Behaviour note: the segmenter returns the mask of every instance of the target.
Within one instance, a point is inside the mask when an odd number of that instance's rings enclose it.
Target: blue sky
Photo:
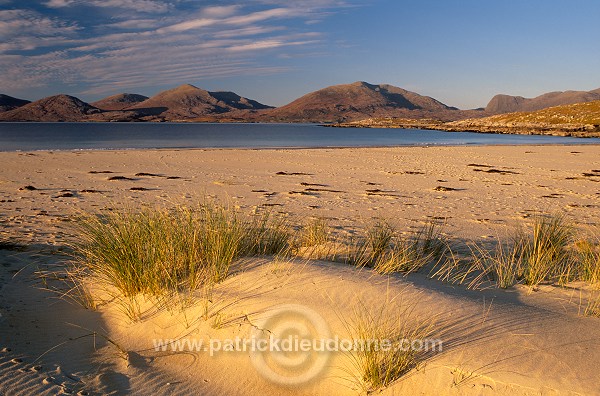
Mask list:
[[[529,97],[556,90],[592,90],[600,87],[600,1],[594,0],[437,0],[263,0],[229,1],[173,0],[0,0],[0,93],[36,100],[55,93],[68,93],[89,101],[120,92],[139,93],[149,95],[188,82],[208,90],[230,90],[270,105],[282,105],[306,93],[330,85],[362,81],[387,83],[433,97],[449,105],[465,108],[484,106],[494,94],[504,93]]]

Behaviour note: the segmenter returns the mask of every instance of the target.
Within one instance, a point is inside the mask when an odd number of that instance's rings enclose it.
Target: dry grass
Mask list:
[[[179,295],[201,290],[208,290],[216,283],[226,278],[233,261],[242,256],[250,255],[277,254],[289,248],[290,235],[285,220],[272,217],[268,214],[255,216],[245,221],[233,209],[213,203],[207,203],[193,209],[181,206],[172,209],[146,208],[139,211],[127,210],[112,211],[107,214],[82,216],[77,224],[77,239],[73,245],[75,260],[68,273],[74,284],[70,296],[79,299],[83,306],[91,307],[95,305],[86,285],[87,278],[91,277],[100,284],[109,285],[119,293],[119,298],[127,304],[127,316],[135,318],[139,303],[137,297],[142,296],[156,298],[162,301],[180,301]]]
[[[322,245],[326,243],[330,240],[331,233],[331,229],[325,219],[321,218],[315,218],[306,223],[302,228],[299,240],[299,245],[302,247],[310,247],[315,246]]]
[[[574,265],[568,250],[568,246],[572,241],[574,233],[574,228],[563,215],[556,214],[549,216],[535,216],[531,234],[520,232],[517,237],[516,248],[522,259],[522,271],[521,276],[525,284],[533,288],[545,281],[557,280],[562,283],[570,278]]]
[[[476,289],[490,285],[500,288],[508,288],[518,283],[526,284],[533,290],[540,284],[545,282],[563,285],[570,281],[580,279],[589,281],[594,278],[596,271],[600,275],[598,264],[598,253],[594,245],[588,242],[579,244],[579,258],[574,253],[572,247],[575,234],[575,229],[563,215],[555,214],[546,216],[539,215],[534,218],[530,228],[519,227],[513,236],[503,240],[498,240],[495,248],[491,250],[477,244],[471,246],[469,257],[465,258],[458,257],[451,251],[446,255],[447,259],[439,264],[431,273],[431,277],[453,283],[466,284],[468,288]]]
[[[575,249],[578,260],[580,264],[580,273],[579,275],[581,279],[597,287],[600,286],[600,239],[600,233],[597,233],[595,237],[580,240],[575,245]]]
[[[600,293],[596,292],[591,294],[587,301],[586,305],[583,312],[583,316],[593,317],[600,318]]]
[[[580,103],[568,105],[558,106],[532,112],[521,112],[499,115],[487,118],[497,122],[514,123],[539,123],[541,122],[551,124],[587,124],[596,125],[600,124],[600,101],[594,101],[590,102]]]
[[[349,260],[353,264],[358,267],[370,267],[380,274],[409,273],[418,271],[430,262],[440,258],[446,252],[446,243],[440,232],[440,227],[434,222],[429,223],[418,230],[407,235],[400,235],[388,222],[378,221],[369,227],[366,232],[366,237],[358,242]]]
[[[403,301],[397,302],[389,301],[379,308],[374,308],[359,301],[349,318],[343,318],[349,334],[355,346],[354,350],[349,352],[353,368],[352,372],[359,385],[368,393],[387,387],[414,369],[418,369],[432,350],[427,348],[421,349],[409,347],[409,343],[423,341],[428,342],[436,327],[434,318],[420,318],[414,313],[416,303]]]
[[[381,274],[417,272],[431,264],[430,277],[476,289],[489,286],[508,288],[518,283],[526,284],[533,290],[541,283],[565,284],[573,280],[584,280],[596,286],[600,283],[600,237],[593,235],[574,243],[575,229],[563,215],[535,216],[529,228],[521,227],[506,241],[501,240],[491,249],[477,244],[469,245],[469,252],[460,256],[443,237],[439,223],[431,222],[411,233],[400,233],[387,221],[379,220],[367,227],[363,235],[352,241],[334,241],[330,226],[322,219],[311,220],[302,227],[296,238],[287,218],[266,213],[243,217],[230,208],[214,203],[207,203],[198,207],[152,208],[137,210],[114,210],[104,214],[82,216],[77,224],[77,240],[73,245],[76,261],[67,273],[74,286],[66,295],[91,309],[98,305],[90,288],[90,278],[96,284],[107,284],[119,293],[118,299],[130,305],[125,310],[132,318],[139,309],[139,296],[151,297],[163,302],[191,301],[193,291],[208,293],[214,284],[227,278],[232,262],[243,256],[272,255],[282,258],[296,254],[333,261],[341,260],[360,268],[368,267]]]
[[[468,266],[464,267],[460,273],[460,283],[464,283],[468,280],[468,288],[473,289],[481,289],[492,283],[495,287],[505,289],[514,286],[517,282],[522,273],[523,263],[521,251],[518,246],[514,241],[507,243],[499,240],[494,249],[490,251],[482,246],[475,244],[471,249],[471,260]],[[455,261],[451,265],[456,266]],[[446,271],[452,272],[452,269]]]

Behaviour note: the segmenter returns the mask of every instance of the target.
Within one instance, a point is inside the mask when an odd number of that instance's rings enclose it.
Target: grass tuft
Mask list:
[[[595,286],[600,286],[600,240],[594,241],[587,239],[579,240],[575,245],[575,253],[580,264],[580,279],[586,281]]]
[[[447,245],[441,235],[439,226],[435,223],[431,222],[417,231],[405,236],[398,235],[395,229],[387,222],[379,221],[367,229],[365,239],[358,242],[350,261],[357,267],[371,267],[376,271],[382,274],[403,273],[409,273],[418,271],[434,259],[438,259],[446,253]]]
[[[375,309],[359,301],[352,314],[345,324],[355,347],[350,353],[352,365],[358,373],[356,380],[367,393],[387,387],[414,369],[418,368],[424,362],[431,351],[430,347],[418,348],[409,347],[412,342],[422,342],[427,343],[435,328],[435,322],[432,318],[424,319],[418,318],[414,313],[415,303],[403,303],[390,305],[385,303],[380,309]]]
[[[567,221],[564,215],[557,214],[548,216],[538,216],[534,218],[531,234],[518,233],[516,244],[516,249],[520,249],[523,264],[521,276],[525,284],[534,288],[544,281],[556,279],[563,281],[565,277],[569,277],[573,264],[567,248],[572,241],[573,235],[573,228]]]
[[[600,293],[596,292],[590,295],[587,301],[583,314],[583,316],[600,318]]]
[[[116,288],[122,300],[136,303],[127,308],[129,317],[136,317],[128,311],[136,311],[138,306],[136,297],[140,295],[156,297],[165,301],[164,297],[201,290],[207,290],[227,277],[232,262],[241,256],[265,254],[278,254],[288,248],[290,237],[285,221],[274,218],[267,214],[253,217],[245,221],[232,209],[210,202],[193,209],[181,206],[172,209],[154,208],[145,208],[138,211],[128,210],[111,211],[107,214],[85,215],[77,222],[78,237],[73,245],[75,258],[73,267],[69,271],[74,284],[73,293],[86,306],[92,306],[85,279],[91,275],[93,279]]]
[[[388,222],[380,220],[367,229],[367,245],[369,246],[372,257],[375,258],[383,254],[391,247],[393,239],[397,231]]]
[[[310,221],[304,225],[301,231],[300,240],[300,246],[305,247],[309,247],[321,245],[326,244],[330,239],[331,233],[331,229],[325,219],[321,218],[315,218]]]

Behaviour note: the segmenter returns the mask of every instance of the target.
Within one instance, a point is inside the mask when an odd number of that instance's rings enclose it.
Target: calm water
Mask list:
[[[163,148],[299,148],[322,147],[356,147],[434,145],[559,144],[600,144],[600,139],[581,139],[564,137],[462,133],[412,129],[371,129],[327,128],[316,125],[298,124],[209,124],[117,123],[0,123],[0,151],[118,149]]]

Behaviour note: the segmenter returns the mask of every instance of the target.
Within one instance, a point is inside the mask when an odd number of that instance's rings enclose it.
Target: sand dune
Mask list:
[[[562,212],[583,227],[598,223],[600,150],[597,146],[508,146],[500,147],[439,147],[290,150],[168,150],[0,153],[5,168],[0,176],[2,239],[22,243],[0,250],[0,394],[84,394],[363,394],[349,353],[330,353],[317,374],[304,384],[286,385],[273,376],[273,368],[249,352],[202,351],[155,351],[156,339],[220,341],[250,337],[272,323],[280,306],[318,324],[322,318],[331,337],[352,338],[347,324],[357,306],[393,314],[410,306],[415,317],[436,319],[436,330],[431,337],[443,340],[443,350],[430,354],[422,365],[382,392],[386,394],[467,395],[598,394],[597,369],[600,365],[598,318],[579,316],[588,288],[544,286],[532,294],[524,285],[505,290],[473,290],[427,278],[425,274],[383,276],[366,269],[358,270],[348,265],[297,258],[289,261],[265,257],[243,259],[236,263],[230,276],[217,286],[208,300],[202,295],[185,311],[160,309],[140,298],[143,320],[131,323],[118,300],[109,300],[90,311],[46,289],[64,285],[57,272],[68,259],[63,253],[74,232],[72,219],[80,211],[102,211],[110,207],[139,207],[145,204],[194,204],[205,197],[217,197],[246,212],[261,207],[288,214],[296,223],[312,217],[327,218],[337,234],[350,236],[373,218],[385,217],[407,232],[435,217],[446,222],[444,233],[453,241],[493,242],[536,213]],[[275,356],[278,360],[294,367],[293,360]]]

